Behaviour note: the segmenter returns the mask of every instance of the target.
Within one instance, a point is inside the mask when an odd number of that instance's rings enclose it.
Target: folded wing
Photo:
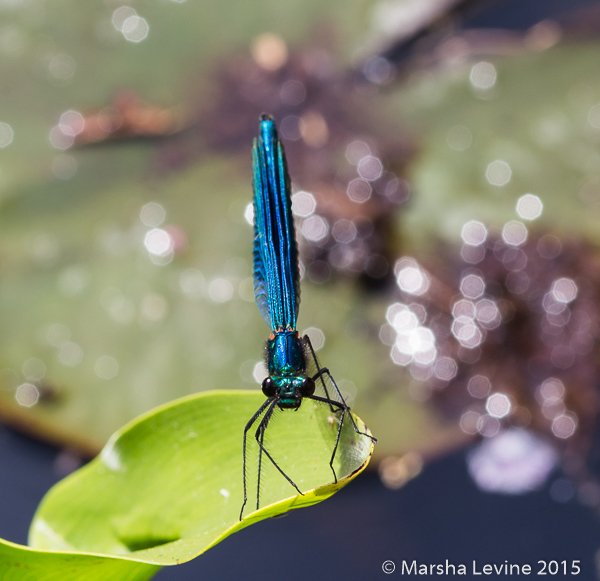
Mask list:
[[[256,301],[261,314],[273,330],[284,328],[295,329],[299,304],[299,283],[298,256],[293,217],[291,209],[291,188],[283,146],[279,140],[275,124],[271,117],[263,116],[260,123],[259,137],[253,143],[253,173],[255,234],[253,255],[254,261],[254,288]]]

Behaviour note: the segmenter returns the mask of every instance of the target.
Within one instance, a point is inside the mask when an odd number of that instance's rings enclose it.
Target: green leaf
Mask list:
[[[87,579],[136,580],[150,578],[160,566],[178,564],[192,559],[233,533],[255,522],[322,501],[340,489],[365,468],[373,451],[372,440],[355,432],[349,420],[344,423],[334,465],[339,481],[334,484],[329,462],[339,420],[326,407],[306,399],[298,412],[278,410],[268,428],[265,444],[278,463],[305,494],[299,495],[267,460],[263,458],[260,511],[255,509],[258,455],[253,429],[248,434],[248,476],[249,498],[242,522],[239,518],[242,501],[242,437],[244,426],[265,399],[259,392],[219,391],[194,395],[160,407],[135,420],[114,435],[96,459],[55,486],[43,500],[33,520],[30,532],[30,544],[35,550],[4,542],[0,547],[0,576],[4,579]],[[355,417],[360,430],[365,425]]]
[[[600,59],[597,42],[570,43],[537,53],[525,53],[515,57],[497,57],[491,60],[497,71],[496,85],[486,92],[474,90],[469,77],[472,63],[436,74],[416,76],[399,91],[390,95],[400,114],[421,137],[421,147],[418,158],[411,168],[411,178],[415,191],[414,202],[402,218],[405,237],[413,247],[421,250],[441,238],[452,243],[461,243],[461,228],[466,221],[476,219],[497,230],[510,220],[522,220],[516,209],[517,200],[526,192],[539,195],[544,204],[542,216],[527,225],[531,228],[584,236],[598,244],[600,228],[598,158],[600,154],[600,132],[591,122],[594,108],[600,101],[600,78],[588,72],[599,69]],[[486,178],[487,166],[496,160],[506,161],[512,171],[509,182],[501,186],[490,184]],[[463,146],[452,149],[450,136],[457,126],[470,137]]]
[[[127,559],[112,558],[102,555],[74,553],[59,553],[34,550],[27,547],[0,540],[0,574],[4,581],[104,581],[108,579],[118,581],[143,581],[150,578],[159,570],[160,566],[142,563]]]

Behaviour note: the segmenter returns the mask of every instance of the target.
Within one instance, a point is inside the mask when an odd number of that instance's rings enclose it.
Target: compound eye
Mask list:
[[[271,398],[276,395],[276,387],[271,377],[266,377],[262,383],[262,391],[265,396]]]
[[[303,397],[312,396],[315,391],[315,383],[310,377],[305,377],[302,382],[299,388],[300,393]]]

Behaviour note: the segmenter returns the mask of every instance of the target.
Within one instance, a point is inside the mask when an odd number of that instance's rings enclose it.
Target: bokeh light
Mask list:
[[[316,201],[314,196],[310,192],[300,191],[292,195],[292,210],[295,215],[302,218],[306,218],[314,213],[316,209]],[[253,220],[249,223],[253,223]]]
[[[83,131],[85,124],[84,116],[80,112],[73,110],[69,110],[61,114],[59,122],[59,126],[61,130],[65,135],[74,137]]]
[[[426,293],[429,287],[429,278],[416,261],[409,258],[403,258],[398,260],[395,266],[396,279],[399,288],[404,292],[417,296]]]
[[[17,387],[15,394],[15,398],[18,404],[24,407],[31,407],[35,405],[38,401],[40,396],[38,388],[34,385],[30,383],[25,383]]]
[[[486,410],[492,417],[503,418],[509,414],[511,409],[511,404],[510,400],[506,394],[498,393],[494,393],[487,398],[486,405]]]
[[[541,216],[543,209],[543,204],[539,196],[532,194],[526,194],[517,200],[516,210],[520,218],[529,220],[533,220]]]
[[[287,62],[288,56],[288,52],[286,44],[282,37],[276,34],[270,33],[265,33],[255,38],[252,43],[251,48],[251,53],[254,59],[259,66],[268,71],[277,71]]]
[[[143,18],[137,15],[132,15],[125,19],[122,25],[122,32],[125,39],[134,43],[138,43],[147,38],[149,31],[149,26],[147,21]]]
[[[465,223],[461,232],[461,236],[466,245],[467,244],[473,246],[478,246],[484,243],[488,234],[487,229],[483,223],[476,221],[470,221]]]
[[[485,291],[485,282],[483,278],[479,275],[474,274],[470,274],[463,278],[460,284],[460,289],[462,294],[467,298],[472,299],[476,299],[482,296]]]
[[[506,244],[513,246],[519,246],[525,243],[527,239],[528,233],[527,229],[524,224],[518,221],[510,221],[504,225],[502,232],[502,237]]]
[[[315,351],[322,349],[325,344],[325,336],[322,330],[316,327],[309,327],[302,332],[301,335],[302,336],[308,335],[312,346]]]
[[[13,142],[14,136],[14,132],[12,128],[9,124],[4,122],[0,122],[0,148],[5,148]]]
[[[37,381],[41,380],[44,376],[46,372],[46,366],[42,360],[33,357],[26,360],[23,364],[22,368],[22,372],[24,376],[27,380]]]
[[[576,283],[572,279],[566,278],[560,278],[553,282],[551,291],[553,298],[560,303],[568,304],[576,298],[578,290]]]
[[[189,297],[197,299],[201,297],[204,289],[204,277],[201,271],[190,267],[182,272],[179,277],[179,282],[182,292]]]
[[[507,162],[500,160],[496,160],[488,164],[485,175],[487,180],[491,185],[498,186],[503,186],[510,182],[512,174],[511,168]]]
[[[493,64],[485,61],[482,61],[472,66],[470,74],[470,80],[473,87],[480,90],[489,90],[496,84],[497,76],[496,69]]]
[[[408,481],[415,477],[421,472],[424,463],[421,455],[415,452],[410,452],[399,458],[392,456],[388,456],[381,461],[379,465],[379,474],[384,485],[388,488],[393,490],[398,489],[405,485]]]
[[[153,228],[160,226],[166,218],[166,212],[162,205],[155,202],[149,202],[143,206],[140,212],[140,219],[143,224],[148,227]]]
[[[325,219],[317,215],[312,215],[302,222],[301,230],[304,237],[308,240],[314,242],[319,242],[327,237],[329,230],[329,226]]]
[[[446,138],[447,143],[450,148],[456,151],[464,151],[469,148],[473,140],[473,136],[471,132],[468,128],[461,125],[457,125],[449,128]]]
[[[552,431],[558,438],[565,439],[570,438],[575,432],[577,428],[577,417],[573,414],[564,414],[553,419],[552,426]]]
[[[349,182],[347,189],[347,194],[350,199],[354,202],[359,203],[363,203],[367,201],[371,196],[372,192],[372,188],[368,181],[364,179],[360,178],[356,178]]]
[[[119,366],[117,360],[113,357],[108,355],[104,355],[97,359],[94,368],[96,375],[102,379],[109,380],[115,377],[119,370]]]
[[[173,239],[166,230],[158,228],[153,228],[146,233],[144,240],[144,245],[150,254],[161,257],[169,255],[173,250],[174,246]]]
[[[468,384],[468,390],[471,395],[476,398],[485,398],[489,393],[491,389],[491,384],[488,378],[482,375],[475,375],[469,379]]]
[[[526,430],[513,428],[503,431],[493,438],[485,440],[468,455],[468,465],[469,471],[474,480],[481,489],[490,492],[509,494],[522,494],[536,489],[543,485],[557,463],[558,457],[555,451],[548,443]]]
[[[53,56],[49,61],[48,68],[51,77],[57,81],[64,83],[72,79],[76,71],[76,63],[72,56],[62,53]]]
[[[208,289],[208,292],[211,299],[216,302],[221,303],[227,302],[233,298],[233,293],[234,291],[233,286],[229,280],[222,278],[217,278],[210,282]]]
[[[361,178],[369,181],[373,181],[379,179],[383,172],[383,166],[381,160],[372,156],[365,156],[358,163],[357,170]]]

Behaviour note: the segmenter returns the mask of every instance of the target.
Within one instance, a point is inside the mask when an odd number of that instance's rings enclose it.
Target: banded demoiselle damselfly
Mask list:
[[[247,424],[243,436],[243,477],[244,499],[240,514],[241,521],[247,498],[246,458],[248,432],[258,422],[255,436],[259,449],[256,509],[260,503],[260,484],[262,455],[264,454],[280,473],[298,493],[303,494],[290,476],[285,473],[265,447],[264,435],[275,410],[297,410],[305,398],[328,405],[332,413],[338,414],[338,428],[329,465],[336,483],[337,476],[333,465],[338,448],[343,421],[348,416],[356,433],[375,439],[369,434],[360,432],[345,401],[328,368],[320,366],[308,335],[301,337],[296,328],[300,296],[298,254],[291,204],[291,185],[283,145],[279,139],[274,119],[267,115],[261,115],[258,138],[253,143],[254,237],[253,257],[254,261],[254,292],[258,308],[271,330],[266,346],[266,364],[269,375],[262,381],[262,391],[267,398]],[[317,371],[312,375],[308,373],[310,362]],[[314,394],[318,385],[323,395]]]

